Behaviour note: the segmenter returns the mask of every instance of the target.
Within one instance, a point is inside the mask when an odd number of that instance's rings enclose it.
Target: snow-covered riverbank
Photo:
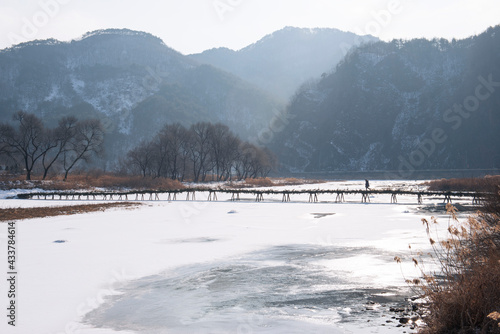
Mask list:
[[[281,203],[281,197],[257,204],[254,199],[232,202],[227,197],[216,202],[197,201],[149,202],[136,209],[114,209],[104,212],[21,221],[17,222],[18,271],[17,326],[13,328],[4,320],[0,325],[1,333],[81,333],[85,334],[122,333],[402,333],[410,330],[395,327],[398,323],[377,310],[378,303],[366,310],[366,302],[389,303],[408,293],[400,266],[393,261],[395,255],[403,257],[409,254],[408,243],[424,250],[429,246],[420,219],[430,215],[419,212],[416,198],[401,197],[398,204],[390,204],[390,195],[373,197],[370,204],[361,204],[358,197],[346,198],[347,203],[333,204],[335,198],[320,198],[320,203],[295,202]],[[319,185],[295,186],[299,188],[356,189],[364,188],[364,181],[334,182]],[[1,208],[62,204],[57,201],[24,201],[2,199],[0,203]],[[372,181],[372,187],[381,189],[387,187],[420,187],[415,183],[403,182]],[[7,234],[7,223],[0,225],[0,242],[5,245]],[[411,264],[403,264],[404,275],[410,277],[416,273]],[[0,296],[7,296],[6,284],[2,283]],[[426,200],[425,204],[437,203],[438,200]]]

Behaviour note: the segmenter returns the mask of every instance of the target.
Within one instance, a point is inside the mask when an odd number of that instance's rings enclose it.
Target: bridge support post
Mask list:
[[[188,191],[187,194],[186,200],[188,201],[190,200],[190,196],[191,194],[191,199],[192,201],[196,200],[195,191]]]
[[[444,202],[448,203],[452,203],[451,194],[445,194]]]
[[[312,203],[317,203],[319,201],[318,198],[317,193],[310,192],[309,195],[309,202]]]
[[[208,201],[217,201],[217,195],[215,191],[211,191],[209,192]]]
[[[365,192],[363,192],[362,195],[362,203],[366,203],[370,202],[369,193]]]
[[[396,193],[392,193],[391,196],[391,203],[397,203],[397,195]]]

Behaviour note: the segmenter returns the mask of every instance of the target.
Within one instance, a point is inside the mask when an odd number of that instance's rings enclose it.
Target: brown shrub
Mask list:
[[[95,179],[88,179],[86,184],[96,187],[112,189],[121,189],[125,188],[136,189],[161,190],[166,190],[181,189],[185,187],[179,181],[166,178],[156,178],[136,176],[116,176],[107,174]]]
[[[293,178],[285,178],[277,179],[280,185],[295,185],[312,184],[322,183],[326,182],[322,180],[310,179],[301,179],[295,178],[291,177]]]
[[[499,288],[500,284],[500,263],[497,261],[491,263],[471,266],[469,274],[459,276],[444,288],[437,288],[426,293],[430,301],[429,314],[425,319],[428,326],[420,331],[425,334],[448,333],[500,333],[500,328],[497,321],[491,319],[487,316],[500,309],[499,302],[500,298]]]
[[[440,268],[439,272],[428,273],[424,270],[422,258],[414,259],[415,265],[421,269],[423,280],[415,280],[416,286],[421,289],[428,302],[425,320],[427,326],[419,332],[424,334],[449,333],[500,333],[499,321],[490,315],[500,311],[500,217],[490,212],[485,212],[472,216],[464,223],[460,223],[455,215],[456,209],[449,205],[448,210],[451,217],[448,230],[448,239],[437,241],[431,234],[431,225],[438,222],[433,218],[431,223],[423,219],[429,239],[433,248],[433,256]]]
[[[249,186],[258,187],[269,187],[274,186],[274,182],[270,179],[266,177],[267,178],[249,178],[245,179],[245,184]]]
[[[295,178],[285,178],[281,180],[283,184],[290,185],[300,185],[304,183],[304,180],[299,179]]]
[[[32,189],[37,188],[51,191],[68,190],[89,190],[95,188],[122,189],[155,190],[166,190],[181,189],[185,187],[180,181],[164,178],[153,178],[149,177],[116,175],[108,173],[104,173],[96,171],[87,173],[75,174],[70,175],[66,181],[62,181],[62,177],[55,177],[49,180],[36,180],[27,181],[16,178],[5,178],[1,180],[0,187],[4,189],[10,189],[14,188],[23,189]]]
[[[226,186],[232,188],[242,188],[263,187],[282,186],[297,185],[310,184],[323,183],[326,181],[311,179],[285,178],[275,178],[271,179],[267,177],[265,178],[247,178],[244,183],[234,183],[236,184],[231,183]]]
[[[488,196],[487,200],[482,211],[486,214],[486,217],[489,222],[490,220],[490,224],[494,224],[495,219],[496,217],[500,217],[500,186],[498,186],[497,191],[492,194],[493,195]]]
[[[450,179],[446,179],[436,180],[430,181],[424,184],[429,186],[429,190],[434,191],[466,191],[489,192],[495,192],[500,184],[500,174],[495,176],[486,176],[483,178],[470,178]]]

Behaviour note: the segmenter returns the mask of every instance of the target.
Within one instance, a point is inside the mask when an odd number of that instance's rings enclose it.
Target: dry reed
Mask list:
[[[436,219],[422,220],[426,230],[433,252],[431,257],[439,269],[434,272],[428,272],[425,268],[422,254],[412,258],[413,263],[419,269],[423,277],[408,281],[421,291],[427,302],[424,321],[427,325],[419,331],[424,334],[467,333],[500,333],[500,218],[497,211],[485,210],[469,217],[466,221],[460,222],[456,214],[456,209],[448,204],[447,209],[450,216],[449,226],[447,230],[447,237],[440,240],[433,231],[433,225],[438,223]],[[489,200],[489,207],[500,204],[500,191]],[[396,256],[395,261],[401,262],[400,258]]]

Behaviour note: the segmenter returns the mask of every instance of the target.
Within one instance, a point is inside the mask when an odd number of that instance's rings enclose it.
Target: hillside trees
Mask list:
[[[0,155],[5,155],[24,167],[27,180],[31,180],[33,172],[38,168],[43,171],[43,180],[47,177],[49,171],[59,162],[63,167],[66,179],[69,172],[80,160],[88,161],[91,156],[102,151],[103,143],[103,130],[99,120],[78,120],[73,117],[65,117],[59,120],[58,126],[54,128],[47,128],[39,117],[33,114],[20,111],[13,115],[14,124],[0,123]]]
[[[142,142],[135,148],[128,152],[126,161],[128,169],[132,172],[144,176],[172,178],[180,180],[191,179],[195,182],[203,182],[209,179],[221,181],[230,179],[234,173],[239,180],[250,177],[266,176],[275,165],[276,161],[273,154],[269,150],[263,149],[249,143],[241,141],[226,125],[203,122],[193,124],[190,128],[186,128],[179,124],[167,124],[148,142]]]

